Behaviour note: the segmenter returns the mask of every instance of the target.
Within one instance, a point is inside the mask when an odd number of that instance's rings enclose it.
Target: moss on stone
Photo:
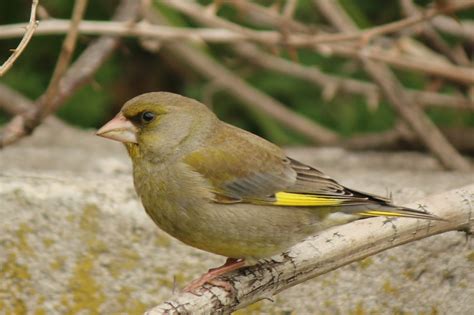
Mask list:
[[[359,261],[358,260],[358,264],[361,269],[365,269],[372,265],[373,263],[373,259],[370,257],[368,257],[366,258]]]
[[[69,299],[67,296],[63,297],[63,303],[67,306],[69,314],[79,314],[85,311],[89,311],[89,314],[100,314],[100,306],[105,302],[106,298],[101,286],[94,277],[94,263],[96,260],[94,256],[86,255],[80,257],[75,266],[72,276],[69,280],[69,284],[72,294],[72,299]]]

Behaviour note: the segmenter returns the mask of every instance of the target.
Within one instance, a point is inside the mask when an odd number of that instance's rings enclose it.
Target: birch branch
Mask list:
[[[385,250],[434,235],[455,230],[473,231],[474,226],[474,184],[429,197],[407,205],[407,207],[417,208],[421,206],[431,212],[447,221],[432,221],[409,219],[405,218],[392,220],[390,224],[386,224],[386,219],[381,217],[361,220],[329,229],[321,232],[292,247],[282,254],[260,262],[256,265],[239,270],[221,278],[229,283],[235,289],[230,292],[222,288],[206,284],[201,290],[202,296],[186,293],[180,293],[145,313],[147,315],[172,314],[226,314],[239,309],[263,299],[267,299],[276,294],[297,284]]]

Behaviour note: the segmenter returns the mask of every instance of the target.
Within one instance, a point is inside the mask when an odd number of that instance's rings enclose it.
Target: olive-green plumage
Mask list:
[[[129,140],[123,140],[132,159],[135,188],[148,214],[158,226],[171,235],[189,245],[224,256],[251,260],[266,257],[280,252],[311,234],[331,226],[366,216],[384,215],[432,219],[437,217],[420,211],[394,206],[386,199],[348,189],[314,168],[287,157],[280,148],[257,136],[222,122],[204,105],[191,99],[170,93],[158,92],[140,95],[127,102],[121,110],[121,119],[133,123],[134,133]],[[122,132],[120,127],[113,132]]]

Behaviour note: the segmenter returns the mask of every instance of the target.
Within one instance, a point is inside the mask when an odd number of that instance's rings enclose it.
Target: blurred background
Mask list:
[[[141,93],[152,91],[170,91],[198,99],[211,106],[220,118],[228,122],[256,133],[280,145],[305,145],[314,142],[310,137],[285,126],[256,106],[250,106],[231,93],[217,81],[204,76],[163,44],[158,44],[157,54],[143,48],[145,39],[130,37],[122,40],[118,47],[93,76],[92,80],[66,100],[56,113],[59,117],[70,124],[83,128],[97,128],[113,116],[125,101]],[[195,40],[192,47],[229,70],[237,77],[244,79],[246,83],[285,105],[289,109],[310,119],[346,138],[360,134],[388,131],[396,126],[398,116],[390,104],[380,94],[370,98],[365,95],[322,86],[300,78],[255,65],[228,43],[207,43]],[[47,88],[64,38],[63,34],[34,36],[26,49],[8,73],[0,79],[0,83],[16,90],[35,101]],[[474,113],[472,101],[472,85],[448,80],[415,70],[394,68],[394,72],[404,86],[413,89],[463,97],[468,102],[465,108],[435,105],[425,107],[425,112],[438,127],[452,129],[474,128]],[[358,60],[315,50],[311,47],[259,46],[266,53],[307,67],[315,67],[325,73],[341,78],[350,78],[367,82],[372,82]],[[407,16],[403,8],[403,1],[387,1],[341,0],[340,4],[358,27],[365,29],[402,19]],[[243,1],[215,1],[219,6],[217,13],[221,18],[254,30],[268,30],[275,29],[261,16],[235,4]],[[334,29],[312,0],[293,1],[292,19],[317,31],[332,32]],[[0,24],[27,22],[32,1],[21,0],[14,3],[3,0],[0,4]],[[397,41],[407,34],[432,54],[453,63],[419,30],[410,30],[387,35],[385,45],[398,46]],[[180,27],[206,27],[187,15],[156,0],[153,5],[172,25]],[[443,32],[437,32],[443,42],[454,50],[462,52],[469,62],[463,66],[472,70],[473,40],[471,35],[470,39]],[[70,18],[74,1],[45,0],[41,2],[43,18]],[[90,1],[84,19],[109,21],[119,1]],[[10,49],[17,46],[20,36],[13,38],[0,38],[0,60],[4,60],[11,54]],[[287,1],[253,1],[274,13],[283,11]],[[474,11],[471,7],[452,14],[452,19],[472,24]],[[97,36],[81,34],[79,38],[75,56],[79,55]],[[436,1],[409,1],[422,10],[438,5]],[[12,115],[0,107],[0,124],[5,124]],[[209,5],[214,1],[198,1],[202,5]]]

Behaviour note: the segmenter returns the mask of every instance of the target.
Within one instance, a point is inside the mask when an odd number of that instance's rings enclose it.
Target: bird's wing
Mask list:
[[[369,202],[371,196],[353,191],[346,188],[316,169],[295,160],[286,157],[282,150],[270,143],[254,135],[228,125],[227,128],[221,131],[211,138],[208,144],[186,156],[185,162],[209,181],[215,196],[214,201],[224,203],[234,203],[238,202],[284,206],[334,206],[342,204],[357,204]],[[380,197],[379,202],[389,202]]]
[[[265,201],[276,192],[281,191],[292,185],[296,180],[296,172],[289,165],[280,149],[251,134],[243,136],[238,133],[220,134],[212,139],[207,145],[187,155],[184,161],[195,171],[201,174],[210,183],[217,202],[251,202],[257,200]]]
[[[436,216],[417,210],[402,207],[394,206],[389,199],[356,191],[343,186],[317,169],[287,157],[282,150],[263,139],[239,129],[230,126],[211,139],[207,145],[187,155],[184,161],[195,171],[208,180],[214,195],[214,203],[249,203],[259,205],[268,205],[288,207],[320,207],[342,206],[340,211],[366,216],[384,216],[407,217],[438,220]]]
[[[192,153],[186,160],[189,165],[207,179],[211,184],[215,198],[214,202],[225,203],[235,203],[239,202],[283,206],[334,206],[342,204],[356,204],[365,203],[369,200],[369,196],[358,194],[346,188],[316,169],[305,165],[295,160],[285,157],[265,156],[260,154],[253,157],[243,153],[235,155],[228,151],[219,151],[214,148]]]

